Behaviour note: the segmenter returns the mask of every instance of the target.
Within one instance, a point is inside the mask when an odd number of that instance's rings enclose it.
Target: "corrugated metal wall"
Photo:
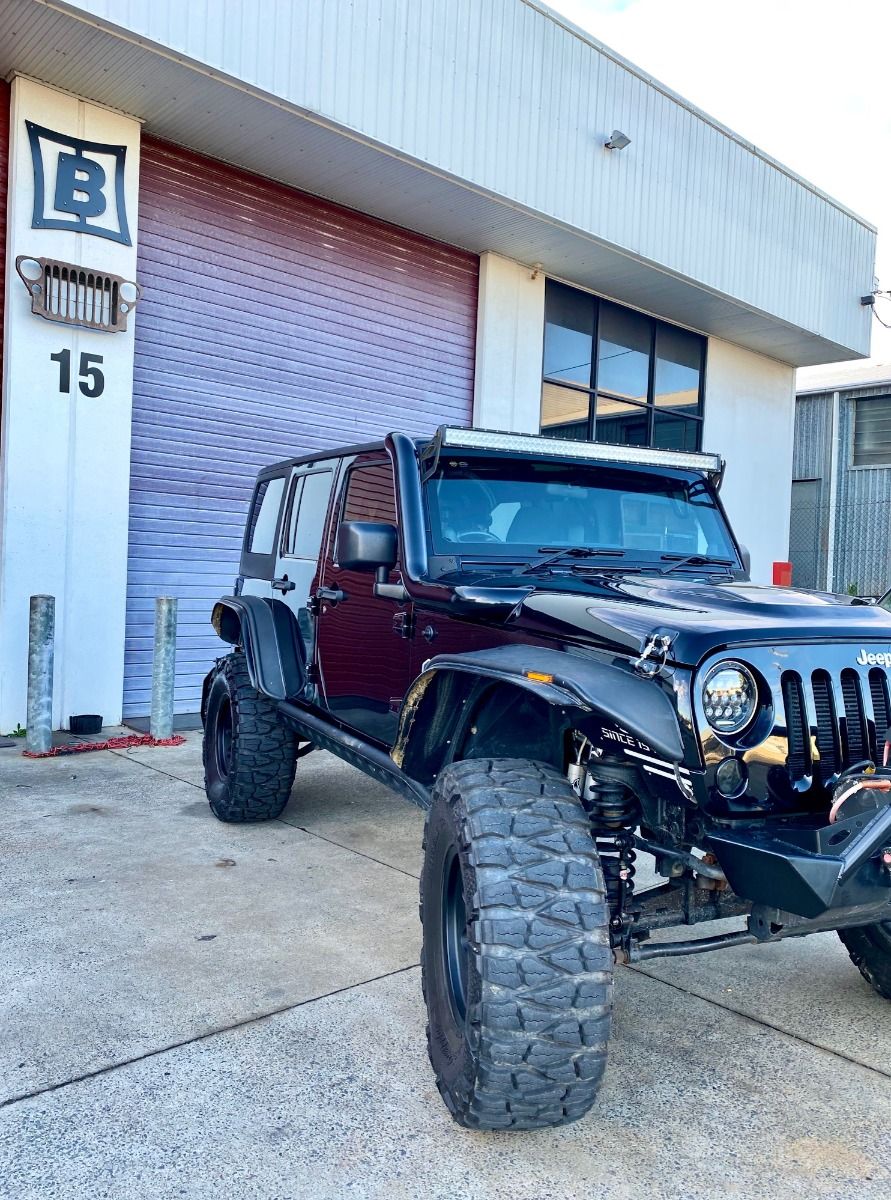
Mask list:
[[[11,91],[9,83],[0,79],[0,387],[2,385],[5,285],[7,202],[10,139],[9,134]]]
[[[838,591],[855,590],[862,595],[880,595],[891,587],[891,468],[875,467],[852,469],[854,427],[856,400],[889,394],[889,387],[863,387],[843,393],[840,406],[838,448],[838,487],[835,542],[835,586]]]
[[[880,595],[891,586],[891,468],[852,468],[855,409],[857,399],[888,395],[888,385],[844,390],[840,394],[838,440],[832,445],[832,392],[803,396],[797,400],[793,480],[816,479],[820,481],[819,498],[820,560],[819,575],[821,586],[825,577],[830,537],[834,548],[831,590],[842,593],[853,590],[862,595]],[[830,508],[830,488],[831,460],[836,455],[837,476],[834,512]],[[790,539],[790,553],[795,581],[796,531],[794,521]],[[808,523],[802,519],[802,531]]]
[[[142,145],[138,278],[144,290],[136,322],[129,565],[124,713],[142,715],[149,710],[153,598],[170,593],[180,598],[176,699],[177,712],[197,710],[202,676],[220,646],[207,623],[214,599],[232,588],[253,476],[262,465],[297,454],[365,440],[397,428],[423,436],[443,422],[467,424],[471,417],[478,269],[476,257],[147,137]]]

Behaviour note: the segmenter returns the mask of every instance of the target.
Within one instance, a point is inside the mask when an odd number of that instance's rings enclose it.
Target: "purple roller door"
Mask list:
[[[232,587],[252,480],[259,467],[286,457],[367,440],[394,429],[425,435],[441,423],[470,423],[479,260],[475,256],[147,137],[142,144],[138,279],[144,290],[136,323],[124,712],[133,717],[149,710],[154,596],[165,594],[179,597],[176,711],[197,711],[203,674],[222,647],[207,623],[213,601]]]

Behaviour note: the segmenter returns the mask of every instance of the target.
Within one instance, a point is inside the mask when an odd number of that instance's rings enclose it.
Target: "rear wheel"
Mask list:
[[[891,999],[891,922],[881,922],[872,925],[862,926],[838,931],[841,940],[847,949],[852,960],[863,976],[879,994],[887,999]]]
[[[473,1129],[528,1129],[562,1124],[580,1118],[595,1101],[605,1066],[612,997],[612,957],[603,877],[585,810],[564,776],[550,766],[521,760],[468,760],[448,766],[437,781],[425,830],[425,859],[421,883],[421,915],[423,927],[422,979],[428,1014],[428,1050],[439,1090],[455,1121]]]
[[[252,687],[243,653],[237,651],[220,660],[210,683],[205,710],[203,752],[206,791],[211,809],[218,818],[227,822],[245,823],[272,819],[280,815],[288,801],[296,767],[296,743],[294,735],[281,723],[275,704]]]

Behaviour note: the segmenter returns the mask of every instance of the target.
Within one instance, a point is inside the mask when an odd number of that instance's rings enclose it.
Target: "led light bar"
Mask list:
[[[437,432],[432,445],[442,450],[450,448],[483,449],[586,459],[598,461],[695,469],[711,474],[720,474],[723,466],[721,456],[711,453],[664,450],[644,447],[579,442],[545,436],[442,426]]]

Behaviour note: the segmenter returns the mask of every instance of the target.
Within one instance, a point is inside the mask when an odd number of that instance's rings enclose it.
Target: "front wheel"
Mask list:
[[[838,933],[852,960],[863,976],[880,995],[891,1001],[891,921],[839,930]]]
[[[219,661],[209,686],[205,708],[203,750],[206,792],[212,812],[222,821],[236,823],[256,822],[278,817],[287,804],[295,773],[296,745],[293,733],[280,722],[275,703],[252,687],[243,653],[236,651]]]
[[[548,765],[519,760],[466,760],[446,767],[436,783],[425,829],[425,858],[421,880],[422,980],[428,1015],[428,1049],[438,1088],[456,1122],[476,1129],[530,1129],[564,1124],[584,1116],[595,1100],[605,1067],[612,1003],[612,956],[603,875],[585,811],[565,777]]]

